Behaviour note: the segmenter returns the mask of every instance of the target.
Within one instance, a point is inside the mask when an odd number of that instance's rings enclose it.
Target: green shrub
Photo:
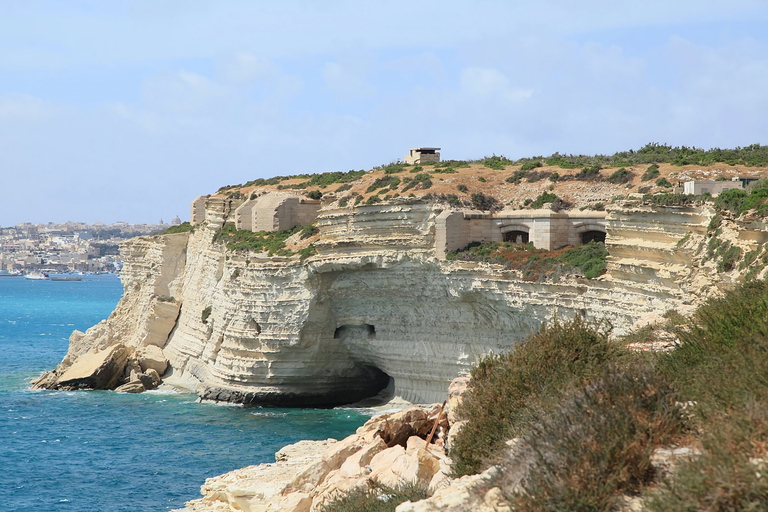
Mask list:
[[[663,177],[658,179],[655,182],[656,186],[664,187],[665,188],[670,188],[674,185],[665,178]]]
[[[547,179],[551,174],[550,172],[542,171],[530,171],[526,177],[526,181],[530,183],[534,183],[539,181],[543,179]]]
[[[523,486],[526,492],[510,497],[517,512],[555,511],[606,511],[615,509],[624,493],[636,494],[655,478],[651,460],[654,450],[681,437],[684,427],[682,411],[676,402],[676,395],[671,385],[647,364],[624,368],[610,367],[601,376],[570,396],[557,408],[540,416],[523,441],[533,460]]]
[[[407,190],[414,189],[418,190],[421,189],[427,189],[431,188],[432,184],[431,176],[427,173],[420,173],[422,174],[417,174],[403,187],[402,192],[406,192]]]
[[[319,508],[319,512],[394,512],[398,505],[407,501],[419,501],[428,498],[427,490],[424,486],[408,484],[394,488],[374,483],[372,487],[356,487],[347,493],[341,494]]]
[[[557,260],[561,262],[581,270],[586,278],[591,279],[601,275],[604,271],[607,264],[607,260],[608,252],[605,247],[604,243],[593,241],[582,246],[566,250]]]
[[[553,173],[549,175],[548,179],[553,182],[557,182],[559,180],[560,176],[560,174],[556,172],[553,172]]]
[[[269,256],[277,255],[282,256],[291,256],[293,252],[285,248],[285,241],[291,236],[304,227],[298,226],[291,229],[271,232],[262,231],[258,232],[253,232],[249,230],[238,230],[233,223],[226,223],[215,236],[214,241],[224,241],[228,250],[235,251],[245,250],[259,252],[266,251]]]
[[[658,165],[654,163],[649,166],[641,178],[642,181],[650,181],[656,178],[660,174]]]
[[[312,224],[301,227],[300,235],[300,239],[306,239],[311,237],[319,233],[319,228]]]
[[[498,156],[494,155],[491,157],[487,157],[479,161],[482,165],[491,169],[498,170],[504,170],[506,166],[514,165],[514,162],[510,160],[503,156]]]
[[[590,165],[582,168],[574,177],[574,179],[584,181],[596,181],[601,179],[601,173],[600,175],[601,165]]]
[[[188,222],[184,222],[176,226],[172,226],[163,231],[157,234],[172,234],[183,233],[191,231],[195,227]]]
[[[410,168],[409,173],[414,174],[420,173],[424,170],[422,166],[420,165],[416,165],[418,166],[414,166],[411,170]]]
[[[311,191],[306,194],[309,198],[314,200],[318,200],[322,198],[323,194],[321,191],[315,190],[316,191]]]
[[[538,196],[534,201],[530,203],[530,207],[534,209],[541,208],[544,204],[551,203],[555,202],[559,198],[555,193],[544,192]]]
[[[529,171],[539,167],[542,167],[542,162],[539,160],[535,160],[533,161],[528,161],[522,164],[520,171]]]
[[[298,251],[297,252],[301,259],[302,260],[314,255],[317,254],[317,250],[313,244],[309,244],[308,246]]]
[[[494,196],[486,195],[481,192],[478,192],[471,194],[470,199],[472,203],[472,207],[478,210],[491,210],[500,207],[500,203]]]
[[[352,188],[352,185],[348,183],[347,184],[343,184],[338,187],[335,191],[336,193],[341,192],[349,190]]]
[[[709,299],[686,324],[678,327],[674,331],[682,343],[674,350],[659,358],[659,368],[672,378],[680,390],[682,400],[695,400],[694,416],[703,435],[701,442],[703,453],[696,459],[681,464],[676,471],[674,479],[665,483],[664,487],[648,503],[650,509],[659,512],[670,512],[674,510],[766,510],[768,506],[768,483],[763,471],[749,459],[765,458],[768,444],[768,381],[765,371],[768,366],[768,282],[751,280],[717,298]]]
[[[210,316],[212,312],[212,306],[208,306],[202,310],[201,319],[203,323],[207,323],[207,320]]]
[[[385,187],[396,188],[401,182],[400,178],[390,175],[386,175],[380,178],[376,178],[372,184],[367,188],[365,192],[366,194]]]
[[[467,186],[463,184],[460,184],[457,186],[457,190],[461,192],[466,193],[468,192],[468,188]]]
[[[613,173],[607,180],[609,183],[616,184],[622,184],[627,183],[634,178],[634,174],[622,167]]]
[[[453,472],[457,475],[475,474],[492,462],[498,460],[504,449],[506,440],[524,433],[536,410],[552,408],[563,393],[600,374],[609,362],[622,360],[625,350],[608,339],[609,332],[605,325],[587,323],[581,316],[569,321],[554,320],[551,324],[543,325],[539,332],[520,342],[509,353],[489,356],[479,361],[473,369],[469,387],[457,412],[459,417],[468,421],[456,437],[451,449],[450,456],[454,463]]]
[[[481,176],[477,178],[479,182],[485,183],[487,181],[485,177]]]
[[[382,167],[386,175],[395,174],[401,172],[410,166],[410,164],[402,163],[391,163]]]
[[[526,170],[525,171],[521,170],[517,170],[513,172],[512,176],[509,177],[505,179],[505,181],[510,183],[517,184],[530,172]]]
[[[471,166],[467,161],[459,160],[442,160],[444,161],[433,163],[435,169],[450,167],[453,168],[467,168]]]

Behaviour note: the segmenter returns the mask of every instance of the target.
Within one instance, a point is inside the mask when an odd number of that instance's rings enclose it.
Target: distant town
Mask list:
[[[25,273],[45,271],[62,272],[119,272],[123,266],[119,253],[119,244],[128,238],[163,231],[171,226],[180,224],[181,220],[177,216],[169,225],[161,220],[158,224],[132,224],[121,222],[108,225],[101,223],[88,224],[75,222],[39,224],[25,223],[9,227],[0,227],[0,273]]]

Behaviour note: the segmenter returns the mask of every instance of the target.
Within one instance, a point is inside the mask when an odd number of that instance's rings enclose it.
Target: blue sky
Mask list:
[[[413,146],[440,146],[444,158],[468,159],[499,153],[511,158],[554,153],[611,153],[657,142],[708,148],[768,144],[768,4],[767,0],[630,1],[402,1],[112,0],[108,1],[0,0],[0,225],[49,221],[154,222],[188,217],[190,200],[226,185],[274,175],[369,168],[399,159]]]

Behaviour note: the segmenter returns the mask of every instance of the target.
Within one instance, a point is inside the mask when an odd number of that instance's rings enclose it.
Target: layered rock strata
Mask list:
[[[305,260],[244,251],[229,251],[215,236],[225,222],[231,222],[241,201],[211,196],[206,199],[204,220],[189,233],[138,237],[122,244],[124,296],[111,316],[85,333],[73,332],[68,353],[56,370],[40,379],[41,387],[64,387],[79,358],[122,344],[128,355],[117,381],[84,381],[83,387],[109,388],[131,381],[141,353],[154,346],[168,365],[163,377],[167,383],[196,391],[202,398],[252,404],[328,406],[357,400],[375,394],[393,378],[395,393],[410,401],[425,403],[440,401],[448,383],[486,353],[504,351],[552,318],[578,315],[610,322],[616,333],[627,332],[636,322],[696,303],[696,279],[707,279],[710,287],[730,277],[717,277],[712,263],[700,265],[696,255],[705,239],[711,211],[626,206],[608,212],[607,222],[610,274],[594,280],[563,277],[557,282],[530,282],[519,272],[491,264],[447,261],[435,257],[435,224],[445,207],[418,200],[402,200],[388,204],[342,208],[327,203],[316,218],[320,232],[314,244],[319,253]],[[734,226],[735,240],[747,250],[765,238],[764,226]]]

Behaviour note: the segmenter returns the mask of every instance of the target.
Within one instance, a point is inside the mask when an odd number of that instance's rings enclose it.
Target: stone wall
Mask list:
[[[190,223],[194,226],[202,223],[205,219],[205,203],[208,196],[198,196],[191,204],[190,219]]]
[[[551,250],[569,245],[576,246],[582,245],[581,234],[587,231],[605,232],[605,212],[555,212],[551,210],[525,210],[503,211],[492,214],[475,211],[459,210],[445,210],[436,220],[436,237],[435,256],[443,259],[447,253],[464,247],[471,242],[500,242],[505,240],[505,233],[518,232],[526,233],[530,242],[537,248]]]

